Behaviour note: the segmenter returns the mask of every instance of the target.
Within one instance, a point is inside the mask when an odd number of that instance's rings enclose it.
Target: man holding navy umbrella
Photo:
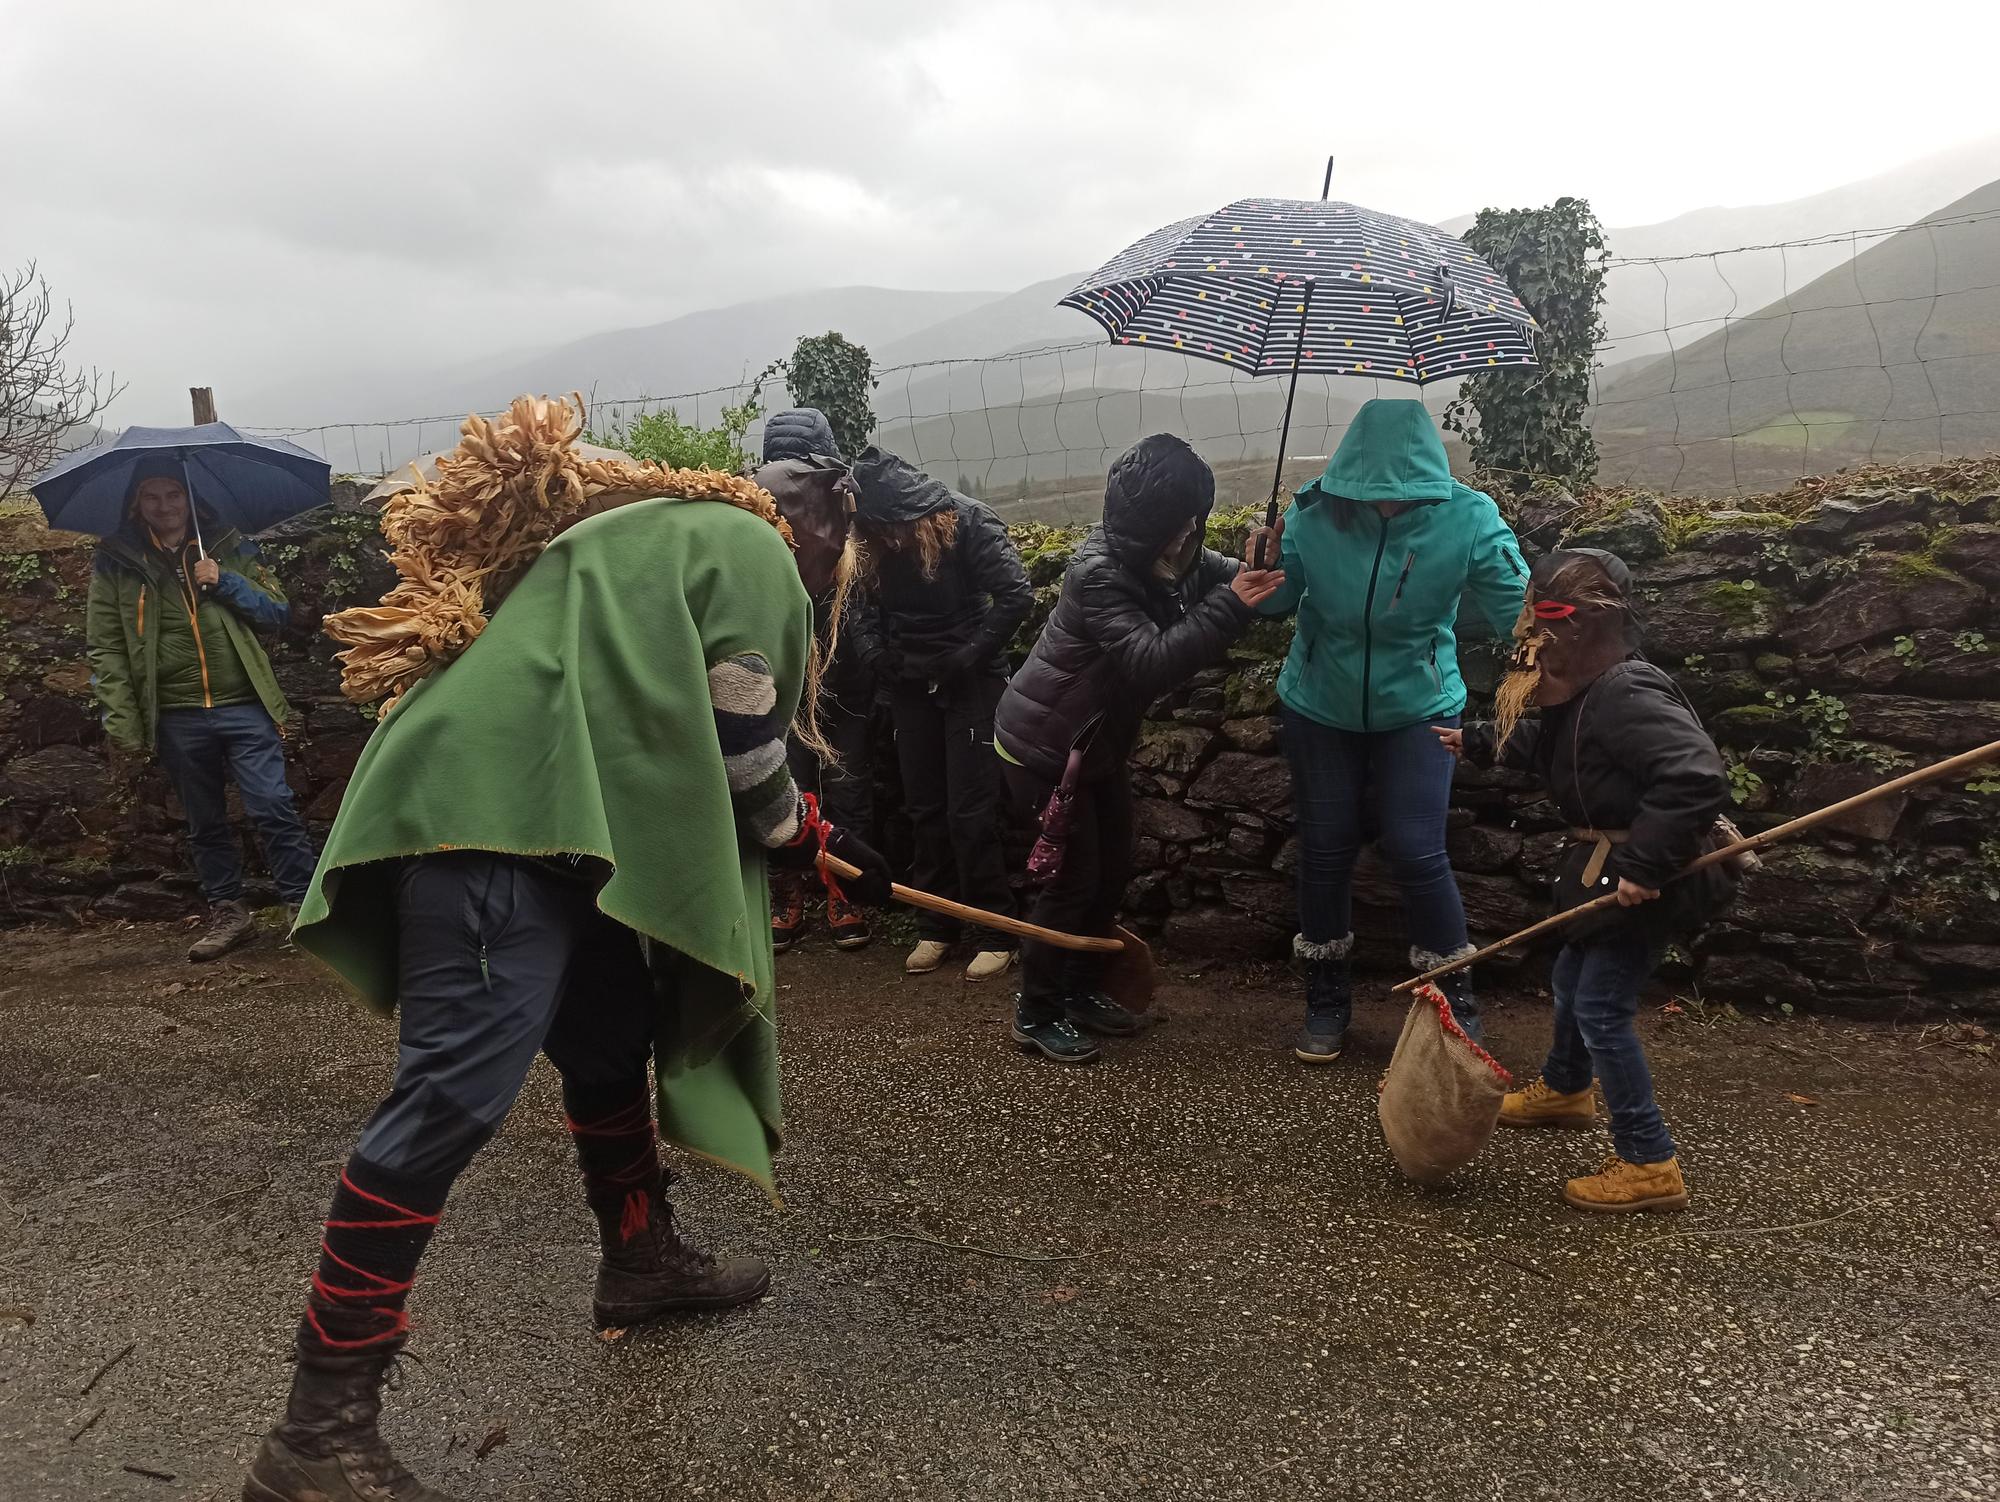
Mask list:
[[[70,455],[39,477],[32,488],[52,527],[98,535],[87,608],[87,641],[95,692],[111,744],[122,755],[158,755],[184,803],[197,876],[210,910],[208,924],[189,952],[190,960],[212,960],[247,941],[252,932],[238,844],[228,818],[225,780],[233,776],[283,900],[296,909],[308,887],[317,862],[286,781],[280,729],[289,714],[257,630],[275,631],[287,619],[286,601],[245,536],[328,502],[330,474],[326,460],[282,439],[251,437],[222,422],[183,428],[128,428],[108,445]]]
[[[245,903],[241,854],[227,810],[225,777],[233,775],[283,900],[296,908],[309,885],[317,861],[286,780],[280,730],[288,711],[256,629],[276,630],[288,617],[284,595],[259,563],[255,545],[208,519],[205,547],[197,541],[194,512],[174,459],[159,455],[142,461],[135,472],[126,524],[97,548],[88,597],[87,636],[94,688],[112,746],[129,755],[157,754],[184,804],[196,872],[209,907],[209,921],[188,952],[190,960],[214,960],[250,938],[253,920]]]

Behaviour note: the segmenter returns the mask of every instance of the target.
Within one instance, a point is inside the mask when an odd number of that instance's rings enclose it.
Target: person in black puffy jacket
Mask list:
[[[997,515],[985,505],[957,493],[895,455],[871,446],[854,461],[859,530],[873,626],[869,642],[873,666],[889,689],[905,803],[914,834],[913,886],[1009,917],[1013,906],[1000,839],[1001,778],[992,747],[994,710],[1006,681],[1008,644],[1031,607],[1032,593],[1020,558]],[[937,970],[962,934],[955,921],[925,911],[917,920],[918,944],[905,962],[910,974]],[[982,932],[966,978],[985,981],[1004,973],[1014,960],[1012,939]]]
[[[1629,571],[1618,557],[1597,549],[1552,551],[1536,564],[1515,634],[1516,662],[1497,693],[1495,723],[1433,727],[1449,750],[1479,765],[1495,762],[1537,773],[1570,829],[1570,845],[1557,871],[1553,896],[1558,911],[1614,894],[1617,905],[1568,927],[1553,973],[1554,1038],[1539,1078],[1503,1101],[1500,1122],[1509,1127],[1591,1127],[1593,1078],[1602,1088],[1616,1152],[1599,1173],[1568,1181],[1564,1197],[1575,1208],[1599,1211],[1672,1210],[1688,1203],[1676,1145],[1661,1116],[1635,1023],[1640,992],[1670,940],[1693,931],[1734,894],[1734,878],[1719,864],[1680,881],[1674,875],[1706,848],[1730,796],[1722,758],[1673,678],[1639,656]]]
[[[1039,895],[1031,920],[1041,926],[1088,935],[1109,934],[1130,876],[1132,832],[1128,759],[1149,705],[1197,670],[1220,661],[1284,578],[1275,570],[1252,570],[1203,546],[1204,528],[1215,497],[1212,471],[1182,439],[1154,434],[1131,448],[1109,471],[1102,524],[1084,540],[1066,574],[1058,602],[1028,660],[1014,676],[999,707],[995,741],[1017,809],[1034,819],[1069,773],[1072,790],[1071,816],[1059,869]],[[1136,1032],[1139,1021],[1098,990],[1095,957],[1029,943],[1013,1035],[1019,1044],[1066,1063],[1094,1058],[1098,1048],[1078,1029],[1113,1036]]]

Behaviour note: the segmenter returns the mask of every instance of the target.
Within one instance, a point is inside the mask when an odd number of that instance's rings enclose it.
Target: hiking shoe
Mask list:
[[[1310,1015],[1293,1046],[1293,1057],[1300,1062],[1310,1064],[1327,1064],[1339,1059],[1344,1047],[1345,1029],[1331,1013],[1323,1015]]]
[[[240,899],[213,904],[207,924],[188,950],[188,960],[195,962],[204,962],[216,959],[248,942],[254,935],[254,918],[247,906]]]
[[[1017,1018],[1012,1030],[1013,1039],[1026,1051],[1037,1052],[1054,1061],[1067,1064],[1081,1064],[1095,1060],[1100,1054],[1099,1046],[1081,1033],[1067,1018],[1036,1022],[1027,1022]]]
[[[1066,993],[1061,1000],[1067,1019],[1083,1030],[1104,1036],[1119,1037],[1131,1036],[1141,1031],[1145,1025],[1143,1019],[1119,1004],[1103,991],[1094,989]]]
[[[787,878],[773,885],[772,934],[774,952],[782,953],[794,946],[805,933],[806,917],[803,884],[795,879]]]
[[[873,936],[864,912],[842,897],[830,896],[828,902],[828,924],[836,948],[844,950],[856,950],[868,946]]]
[[[905,973],[915,975],[932,973],[941,968],[952,946],[942,941],[926,939],[919,942],[906,958]]]
[[[1614,1154],[1596,1174],[1567,1181],[1564,1192],[1565,1201],[1575,1209],[1598,1212],[1674,1211],[1686,1208],[1689,1195],[1676,1157],[1657,1164],[1635,1165]]]
[[[453,1502],[453,1498],[422,1483],[401,1465],[378,1430],[382,1382],[399,1342],[377,1351],[344,1355],[320,1353],[301,1358],[295,1369],[286,1418],[265,1437],[242,1488],[243,1502]]]
[[[976,982],[990,980],[1002,975],[1016,963],[1017,953],[1010,950],[982,950],[975,955],[963,974],[967,981]]]
[[[1580,1092],[1567,1093],[1558,1091],[1538,1077],[1522,1090],[1508,1093],[1503,1098],[1499,1119],[1501,1127],[1587,1129],[1595,1125],[1595,1109],[1592,1091],[1588,1086]]]

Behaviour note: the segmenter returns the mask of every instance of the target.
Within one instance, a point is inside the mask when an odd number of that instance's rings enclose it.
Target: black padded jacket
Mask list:
[[[1194,673],[1218,662],[1255,617],[1229,587],[1242,564],[1204,547],[1172,582],[1159,577],[1154,562],[1191,519],[1204,524],[1213,503],[1213,476],[1182,440],[1161,436],[1145,439],[1115,463],[1108,478],[1103,522],[1087,536],[1067,571],[1057,603],[1029,659],[1014,676],[998,709],[995,734],[1006,754],[1043,778],[1060,777],[1073,747],[1087,750],[1080,774],[1086,781],[1121,775],[1147,710],[1158,697]]]

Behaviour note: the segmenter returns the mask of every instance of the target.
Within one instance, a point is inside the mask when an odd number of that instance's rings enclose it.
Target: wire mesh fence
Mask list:
[[[2000,453],[2000,190],[1993,202],[1903,225],[1670,257],[1615,258],[1607,264],[1606,333],[1598,351],[1590,417],[1601,455],[1600,483],[1637,485],[1667,493],[1724,496],[1781,487],[1802,476],[1866,462],[1937,460]],[[1219,500],[1241,504],[1268,495],[1284,415],[1284,378],[1254,378],[1175,354],[1078,337],[1077,341],[892,366],[876,371],[874,440],[1015,519],[1077,522],[1095,519],[1108,463],[1143,434],[1167,430],[1187,438],[1217,470]],[[268,429],[321,452],[340,469],[376,475],[455,442],[464,414]],[[1300,380],[1284,471],[1290,485],[1320,468],[1360,403],[1375,395],[1412,396],[1413,387],[1314,374]],[[700,427],[749,397],[748,381],[663,396],[592,397],[593,426],[606,427],[665,409]],[[1426,386],[1420,398],[1440,415],[1458,383]],[[1505,375],[1532,382],[1534,370]]]

